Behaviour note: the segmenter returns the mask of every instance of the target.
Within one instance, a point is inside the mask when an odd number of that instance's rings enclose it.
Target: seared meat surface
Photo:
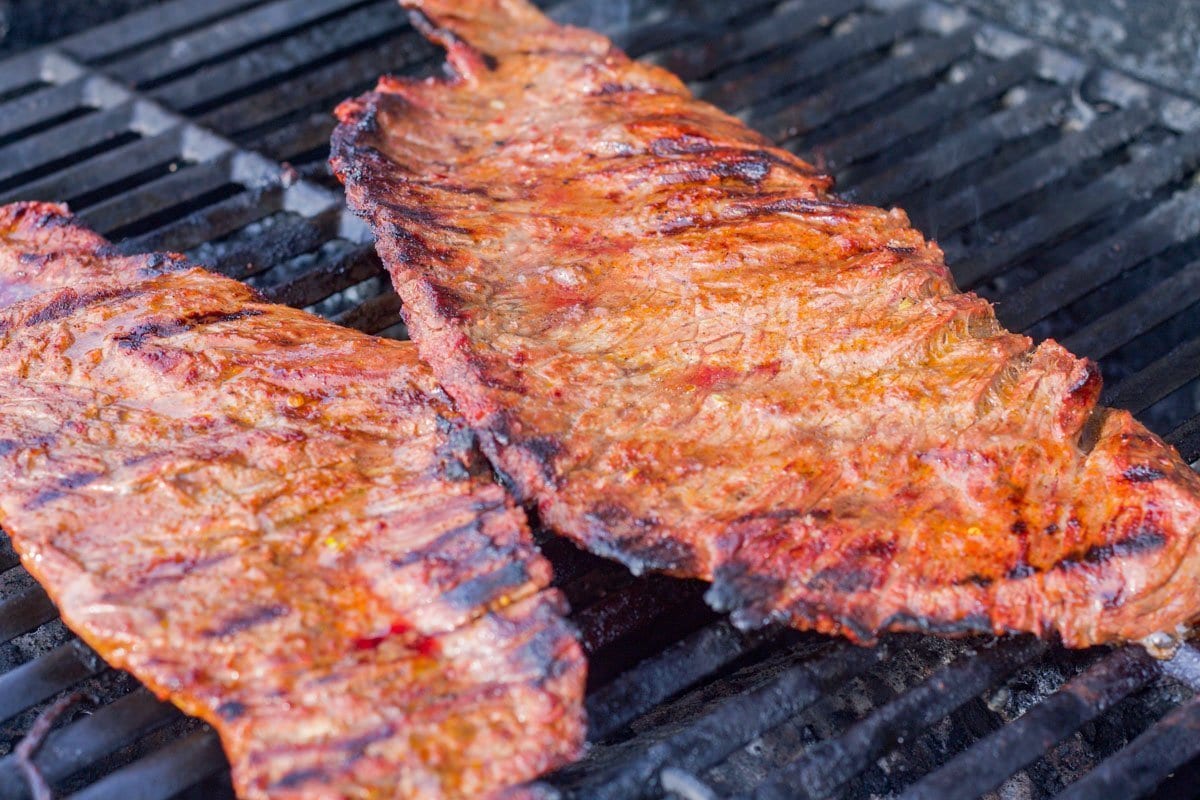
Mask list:
[[[370,338],[292,309],[259,302],[244,285],[191,267],[177,255],[121,256],[54,205],[28,204],[0,208],[0,515],[24,563],[53,597],[65,622],[113,665],[130,671],[161,696],[216,726],[229,757],[238,794],[244,798],[425,798],[497,796],[580,753],[584,657],[563,619],[564,601],[548,584],[551,568],[533,546],[523,514],[479,470],[470,432],[450,407],[409,344]]]
[[[866,641],[887,629],[1057,633],[1071,646],[1136,639],[1190,622],[1200,613],[1200,478],[1168,447],[1122,411],[1098,408],[1099,371],[1050,340],[1038,345],[1000,327],[988,302],[957,290],[939,249],[910,226],[904,213],[847,203],[832,193],[830,178],[697,98],[671,73],[629,59],[596,33],[555,25],[522,0],[408,0],[420,25],[449,51],[450,79],[382,79],[376,91],[341,105],[332,161],[356,210],[372,222],[419,349],[522,501],[535,504],[544,522],[589,548],[631,566],[711,579],[711,600],[747,626],[773,619]]]

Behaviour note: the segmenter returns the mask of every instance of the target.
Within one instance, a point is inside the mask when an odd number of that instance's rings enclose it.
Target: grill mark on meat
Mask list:
[[[288,615],[291,611],[290,607],[284,604],[273,604],[251,609],[245,613],[231,617],[218,626],[204,631],[202,635],[207,638],[222,638],[234,635],[258,626],[266,624]]]
[[[986,300],[958,293],[939,249],[911,227],[903,212],[854,204],[833,195],[831,178],[691,95],[683,82],[659,69],[629,60],[600,35],[555,25],[523,0],[401,0],[428,15],[427,35],[449,48],[457,79],[414,81],[384,78],[375,91],[341,105],[331,155],[351,207],[374,225],[381,256],[400,294],[411,335],[453,400],[469,412],[500,481],[562,533],[592,551],[631,566],[714,580],[708,598],[743,626],[778,620],[867,642],[889,627],[945,633],[1021,630],[1059,636],[1070,647],[1135,640],[1200,618],[1194,587],[1200,579],[1200,482],[1176,453],[1123,412],[1097,408],[1102,378],[1092,362],[1002,329]],[[567,291],[548,293],[540,276],[576,266],[583,255],[589,265]],[[1152,512],[1161,537],[1130,534],[1124,518]],[[471,202],[423,188],[422,180],[473,189]],[[896,552],[875,555],[852,544],[884,537],[894,537]],[[553,442],[553,454],[530,451],[527,441]]]
[[[27,328],[63,319],[86,307],[108,301],[129,299],[141,293],[133,287],[110,287],[104,289],[82,294],[71,289],[64,289],[51,301],[22,321],[22,326]],[[0,333],[9,330],[9,323],[0,320]]]
[[[329,774],[327,770],[319,767],[308,767],[288,773],[271,784],[269,788],[273,790],[294,789],[307,783],[316,782],[324,783],[329,781]]]
[[[24,508],[29,511],[36,510],[63,497],[72,490],[84,487],[104,476],[104,472],[91,472],[83,471],[68,475],[56,481],[52,487],[42,490],[25,503]]]
[[[1054,565],[1053,569],[1071,569],[1083,564],[1092,565],[1102,565],[1111,559],[1142,555],[1160,550],[1166,545],[1167,539],[1162,531],[1152,526],[1144,525],[1133,534],[1106,545],[1092,545],[1078,559],[1072,558],[1061,560]]]
[[[1132,483],[1138,483],[1151,482],[1163,479],[1167,475],[1163,471],[1147,465],[1139,464],[1128,468],[1121,474],[1124,478]]]
[[[298,800],[348,796],[426,797],[431,786],[448,798],[496,797],[577,756],[582,747],[585,661],[564,616],[567,609],[518,509],[484,477],[475,435],[453,410],[411,345],[377,340],[285,307],[260,304],[245,287],[171,257],[123,256],[86,229],[59,220],[49,235],[40,220],[67,218],[59,206],[28,204],[0,208],[0,317],[9,328],[0,341],[0,499],[14,547],[58,606],[63,620],[109,662],[213,725],[227,750],[238,797],[264,798],[278,791]],[[23,253],[47,256],[35,275]]]
[[[171,321],[153,321],[140,324],[127,333],[113,337],[119,347],[126,350],[140,350],[148,340],[169,338],[185,332],[192,331],[204,326],[231,322],[244,319],[262,316],[264,312],[258,309],[243,309],[233,312],[218,312],[185,316]]]

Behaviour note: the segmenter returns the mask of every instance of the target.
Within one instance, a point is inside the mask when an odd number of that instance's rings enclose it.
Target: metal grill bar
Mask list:
[[[910,54],[888,60],[845,81],[836,83],[818,94],[775,113],[755,124],[771,138],[785,143],[853,111],[858,110],[906,85],[937,74],[970,53],[973,47],[974,29],[968,28],[918,47]]]
[[[87,224],[108,235],[121,228],[128,227],[151,215],[188,202],[232,183],[230,176],[230,157],[221,157],[216,161],[188,166],[145,184],[128,193],[110,199],[84,211],[82,215]]]
[[[1103,357],[1200,301],[1200,261],[1196,261],[1114,310],[1063,339],[1062,344],[1073,352],[1098,359]]]
[[[233,136],[240,136],[312,105],[313,98],[332,98],[345,95],[355,87],[371,82],[378,76],[379,64],[394,65],[392,69],[402,69],[416,64],[427,56],[427,49],[415,37],[405,36],[357,50],[350,57],[290,79],[275,82],[269,87],[221,106],[200,117],[199,122]]]
[[[972,186],[964,188],[937,206],[930,218],[935,220],[943,237],[969,224],[974,220],[1018,199],[1044,190],[1087,161],[1098,157],[1132,140],[1154,122],[1154,113],[1143,105],[1100,116],[1081,130],[1075,131],[1000,172]],[[947,246],[948,257],[955,260],[964,253],[960,245]]]
[[[1127,409],[1134,413],[1142,411],[1200,375],[1200,336],[1178,345],[1168,353],[1106,392],[1103,399],[1106,404]]]
[[[138,139],[125,145],[77,163],[34,182],[25,184],[0,195],[0,202],[9,202],[21,199],[67,200],[77,210],[88,203],[79,201],[107,187],[119,187],[126,181],[153,168],[165,167],[180,157],[182,125],[155,136]]]
[[[1200,755],[1200,696],[1193,698],[1168,714],[1124,749],[1110,758],[1058,796],[1058,800],[1108,800],[1112,798],[1129,798],[1141,796],[1157,787],[1173,770]]]
[[[792,44],[862,6],[862,0],[816,0],[811,2],[791,1],[779,5],[773,12],[746,26],[728,32],[699,46],[672,49],[662,60],[662,65],[687,81],[698,80],[782,46]]]
[[[1013,329],[1022,330],[1106,283],[1142,261],[1200,233],[1200,216],[1196,204],[1200,199],[1200,189],[1179,194],[1132,223],[1124,230],[1094,245],[1067,264],[1051,271],[1005,298],[999,309],[1000,318]],[[968,269],[968,281],[978,277],[982,273]],[[1065,219],[1060,224],[1069,224]]]
[[[1128,203],[1131,198],[1145,196],[1179,179],[1200,160],[1200,135],[1188,135],[1153,150],[1112,171],[1086,188],[1055,198],[1055,214],[1032,216],[993,238],[988,247],[977,251],[978,255],[962,263],[956,271],[966,286],[972,286],[1027,257],[1035,251],[1109,209]],[[1022,329],[1038,319],[1033,308],[1037,305],[1060,300],[1058,295],[1045,295],[1039,300],[1033,299],[1030,288],[1005,303],[1015,316],[1004,316],[1014,328]],[[1029,307],[1028,311],[1012,312],[1013,307]],[[1156,211],[1153,216],[1168,212]]]
[[[166,800],[223,769],[227,769],[227,763],[216,735],[208,730],[192,734],[169,745],[104,778],[72,796],[72,800]]]
[[[204,243],[226,236],[283,208],[284,192],[280,187],[269,185],[258,189],[251,190],[213,204],[141,236],[121,243],[120,247],[125,253],[150,252],[166,250],[190,250]]]
[[[224,17],[245,7],[262,4],[263,0],[207,0],[203,3],[174,3],[130,14],[115,21],[64,39],[59,44],[62,50],[86,62],[96,62],[143,46],[149,42],[160,42],[169,35],[177,35]]]
[[[41,774],[50,783],[58,782],[169,723],[184,718],[174,706],[157,700],[146,689],[139,689],[50,734],[36,755],[34,762]],[[15,757],[10,755],[0,760],[0,796],[14,800],[24,800],[29,796],[28,787],[15,766]]]
[[[335,124],[328,114],[313,114],[302,122],[248,141],[245,145],[254,150],[263,152],[283,160],[294,160],[299,156],[317,150],[327,150],[330,135]]]
[[[951,796],[979,796],[998,786],[1006,779],[1041,756],[1050,748],[1073,732],[1152,680],[1160,671],[1142,649],[1126,648],[1108,655],[1065,684],[1054,694],[1015,721],[969,747],[940,769],[921,780],[904,793],[901,800],[935,800]]]
[[[622,729],[637,717],[715,672],[726,667],[776,635],[777,631],[767,630],[747,634],[740,632],[727,621],[721,621],[703,629],[624,673],[615,681],[590,695],[587,702],[590,739],[603,741]]]
[[[897,740],[912,736],[935,723],[1045,652],[1047,647],[1041,642],[1022,639],[1005,642],[980,654],[968,653],[853,726],[840,737],[819,743],[800,758],[780,770],[757,788],[754,794],[755,800],[781,800],[785,798],[822,798],[831,796],[838,788],[865,769],[886,749],[890,748]]]
[[[42,91],[24,95],[3,105],[4,113],[0,118],[0,144],[5,144],[47,127],[55,121],[86,106],[86,86],[94,79],[85,77],[76,79],[61,85],[50,87]]]
[[[704,769],[719,761],[751,739],[807,708],[834,685],[864,671],[881,656],[879,652],[838,643],[817,661],[791,666],[757,686],[712,705],[697,718],[664,725],[619,745],[594,748],[588,771],[581,785],[567,787],[568,796],[601,799],[642,797],[653,788],[654,778],[663,767],[668,765],[692,771]],[[572,774],[569,767],[563,775]]]
[[[0,644],[7,643],[17,636],[21,635],[57,617],[58,613],[47,594],[40,586],[34,585],[13,597],[5,598],[0,605]]]
[[[857,181],[852,179],[845,182],[850,195],[877,204],[895,203],[901,196],[929,183],[939,180],[988,155],[1010,142],[1028,137],[1056,123],[1067,94],[1060,88],[1039,87],[1030,91],[1023,102],[990,115],[949,136],[942,137],[928,149],[903,160],[868,179]]]
[[[1179,450],[1185,461],[1192,462],[1193,468],[1197,468],[1196,460],[1200,457],[1200,414],[1183,423],[1173,430],[1166,438],[1171,443]]]
[[[383,293],[371,298],[360,305],[334,317],[334,321],[341,325],[374,334],[385,329],[398,322],[401,303],[399,298],[393,290],[386,289]]]
[[[37,135],[0,148],[0,189],[8,190],[16,176],[36,176],[38,170],[48,171],[52,164],[79,157],[80,152],[102,145],[107,140],[117,142],[121,132],[130,131],[135,105],[132,101],[115,107],[95,112],[42,132]]]
[[[317,22],[334,14],[363,4],[363,0],[286,0],[267,4],[235,16],[224,18],[196,31],[140,50],[125,58],[106,65],[106,69],[142,89],[152,88],[181,75],[186,71],[201,68],[215,59],[262,41]]]
[[[376,40],[389,38],[406,28],[411,33],[403,38],[412,43],[416,40],[399,5],[391,2],[368,6],[242,55],[236,59],[221,62],[197,71],[188,72],[180,78],[157,87],[149,95],[175,108],[193,113],[201,113],[219,103],[220,99],[251,88],[272,86],[282,77],[302,67],[314,67],[338,53],[357,48]]]
[[[1031,77],[1036,59],[1033,50],[1026,51],[996,64],[976,64],[971,74],[960,82],[939,85],[933,92],[922,95],[891,114],[875,118],[867,124],[824,145],[814,147],[827,168],[844,168],[877,155],[890,147],[943,121],[945,115],[963,111],[979,103],[1002,94],[1016,84]]]
[[[801,48],[738,76],[722,78],[696,87],[698,94],[706,100],[727,109],[747,109],[767,101],[773,101],[795,86],[852,59],[884,47],[918,29],[919,20],[915,14],[908,12],[868,19],[848,33],[820,41],[807,48]]]
[[[71,640],[55,649],[0,676],[0,720],[6,720],[105,669],[103,662],[85,645],[77,640]]]
[[[300,307],[311,305],[353,285],[382,274],[383,269],[372,246],[359,246],[332,262],[320,264],[281,283],[263,286],[259,289],[269,301]]]

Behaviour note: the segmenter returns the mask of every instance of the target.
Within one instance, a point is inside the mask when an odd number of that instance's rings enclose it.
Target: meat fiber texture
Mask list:
[[[885,630],[1056,634],[1072,647],[1176,633],[1199,614],[1200,479],[1173,450],[1122,411],[1096,407],[1102,381],[1095,366],[1050,341],[1038,344],[1001,328],[986,300],[957,291],[939,248],[911,227],[904,213],[848,203],[831,192],[831,179],[692,94],[669,72],[630,60],[599,34],[555,24],[522,0],[410,0],[418,25],[448,49],[450,78],[382,79],[375,91],[341,105],[332,158],[353,207],[374,226],[379,248],[405,306],[411,336],[515,493],[553,529],[630,567],[711,579],[710,600],[745,627],[775,620],[868,642]]]
[[[130,671],[158,694],[218,729],[241,798],[427,798],[525,795],[517,785],[577,756],[582,746],[583,656],[564,619],[564,600],[547,586],[552,570],[534,548],[522,513],[480,471],[472,436],[408,344],[374,339],[292,309],[260,302],[246,286],[192,267],[178,255],[122,256],[55,205],[23,204],[0,208],[0,517],[25,565],[51,595],[68,625],[115,667]]]

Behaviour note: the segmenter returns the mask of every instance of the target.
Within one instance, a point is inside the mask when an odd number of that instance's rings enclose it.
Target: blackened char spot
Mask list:
[[[599,89],[592,92],[592,96],[609,96],[619,94],[633,93],[645,91],[644,87],[635,84],[621,83],[607,81],[602,83]]]
[[[291,609],[285,604],[272,604],[249,609],[245,613],[231,617],[216,627],[203,632],[202,635],[206,638],[219,638],[231,635],[269,622],[289,614]]]
[[[819,518],[829,517],[829,511],[824,511],[820,513],[799,509],[783,508],[749,512],[738,517],[733,522],[736,526],[760,520],[786,521],[809,514]]]
[[[470,580],[454,588],[443,596],[443,601],[451,607],[470,610],[489,604],[505,594],[507,590],[517,588],[525,584],[530,579],[525,564],[518,561],[513,561],[490,573]]]
[[[526,451],[538,465],[544,479],[549,483],[553,485],[557,483],[558,477],[555,467],[555,459],[562,450],[562,445],[552,436],[539,436],[527,439],[521,442],[522,449]]]
[[[990,577],[977,574],[972,574],[958,582],[960,585],[969,584],[981,587],[988,587],[994,583],[994,579]]]
[[[637,516],[619,503],[604,502],[594,504],[586,516],[593,526],[592,536],[588,542],[589,549],[596,554],[621,562],[637,574],[647,569],[686,570],[695,566],[695,553],[687,544],[674,537],[654,535],[660,523],[654,517]]]
[[[1123,478],[1128,481],[1134,483],[1151,482],[1159,480],[1165,477],[1165,473],[1147,465],[1133,465],[1126,469],[1122,474]]]
[[[272,784],[270,789],[291,789],[312,781],[326,781],[330,778],[324,769],[317,767],[310,767],[292,771],[286,774]]]
[[[190,267],[186,260],[171,254],[154,253],[145,255],[140,271],[143,276],[152,277],[183,270]]]
[[[247,708],[245,704],[238,701],[228,701],[219,705],[216,710],[217,714],[224,719],[230,721],[238,719],[246,712]]]
[[[1027,578],[1037,574],[1037,570],[1031,565],[1025,562],[1019,562],[1007,571],[1006,578],[1013,580],[1019,580]]]
[[[759,568],[743,562],[734,560],[720,565],[715,571],[712,585],[705,594],[705,600],[715,610],[725,612],[745,607],[756,599],[778,597],[785,587],[785,582],[781,579],[766,574]]]
[[[140,324],[128,332],[114,337],[119,348],[126,350],[140,350],[148,340],[166,338],[204,326],[260,316],[265,312],[257,309],[243,309],[235,312],[217,312],[188,315],[171,321],[153,321]]]
[[[459,481],[486,474],[488,466],[486,460],[479,450],[477,438],[472,430],[460,424],[455,423],[439,415],[437,419],[438,428],[446,436],[445,440],[437,449],[437,461],[439,473],[448,480]]]
[[[372,731],[337,742],[335,746],[339,749],[350,753],[352,758],[361,757],[371,744],[390,738],[396,732],[392,725],[385,725]]]
[[[875,584],[876,574],[869,570],[845,564],[837,564],[820,570],[810,578],[807,584],[809,588],[818,591],[834,591],[844,593],[851,593],[869,589]]]
[[[676,155],[705,153],[713,150],[720,146],[705,137],[688,134],[683,134],[673,137],[661,137],[650,142],[649,148],[651,153],[660,157]]]

